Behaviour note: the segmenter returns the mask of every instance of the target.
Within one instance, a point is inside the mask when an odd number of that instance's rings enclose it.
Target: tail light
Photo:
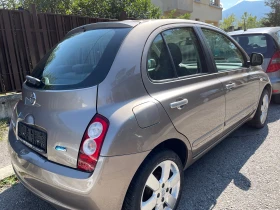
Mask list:
[[[273,56],[270,61],[269,65],[266,72],[268,73],[275,72],[280,70],[280,51],[277,51]]]
[[[109,121],[104,117],[98,114],[96,114],[88,126],[84,134],[80,147],[78,160],[78,164],[77,168],[81,170],[89,172],[93,172],[97,163],[100,154],[101,148],[107,132],[109,125]]]

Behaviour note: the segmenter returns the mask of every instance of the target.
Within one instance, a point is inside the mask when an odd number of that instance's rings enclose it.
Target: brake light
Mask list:
[[[270,61],[269,65],[266,72],[268,73],[275,72],[280,70],[280,51],[277,51],[273,56]]]
[[[91,121],[86,130],[83,137],[80,147],[78,161],[77,168],[81,170],[89,172],[93,172],[97,163],[100,154],[101,148],[107,132],[109,125],[109,121],[104,117],[98,114],[96,114]]]

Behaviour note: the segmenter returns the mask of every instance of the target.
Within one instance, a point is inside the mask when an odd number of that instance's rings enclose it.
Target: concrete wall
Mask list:
[[[193,20],[197,20],[208,23],[218,26],[219,21],[222,20],[222,8],[218,6],[212,5],[210,5],[210,1],[208,0],[202,0],[198,1],[195,1],[194,4],[193,12],[191,14],[191,19]],[[216,4],[218,5],[219,4],[219,0]]]
[[[21,93],[10,93],[6,95],[0,95],[0,107],[1,105],[0,112],[0,119],[6,118],[10,118],[12,114],[12,111],[15,105],[21,98]]]
[[[193,0],[152,0],[152,3],[157,6],[160,7],[163,12],[163,13],[171,11],[175,9],[178,10],[178,13],[183,14],[187,13],[191,13],[193,10]]]
[[[179,16],[179,15],[187,13],[191,13],[191,20],[197,20],[208,23],[213,24],[216,26],[218,26],[220,20],[222,20],[222,8],[220,8],[220,0],[216,0],[211,2],[215,5],[212,5],[210,0],[152,0],[152,3],[157,6],[161,8],[161,9],[165,14],[175,9],[176,9],[176,13],[175,14]]]

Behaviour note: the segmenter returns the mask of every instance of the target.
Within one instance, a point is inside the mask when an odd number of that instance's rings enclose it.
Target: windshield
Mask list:
[[[55,90],[62,89],[69,89],[90,87],[98,84],[103,80],[104,80],[109,71],[117,53],[122,42],[131,29],[129,28],[123,28],[121,29],[104,29],[92,30],[74,34],[67,37],[50,51],[44,57],[37,65],[32,73],[32,76],[39,79],[44,83],[38,88]],[[32,84],[26,83],[30,85]]]
[[[247,34],[245,35],[236,35],[232,37],[241,45],[241,46],[247,53],[249,56],[254,52],[264,54],[262,55],[266,58],[271,58],[274,52],[274,48],[273,44],[274,44],[268,36],[263,34]]]

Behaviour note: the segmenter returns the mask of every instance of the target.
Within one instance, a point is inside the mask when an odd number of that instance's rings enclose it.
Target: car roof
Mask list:
[[[181,19],[147,19],[143,20],[129,20],[121,21],[107,22],[103,22],[93,23],[81,26],[74,29],[67,33],[69,34],[76,33],[82,30],[84,31],[87,30],[91,30],[101,28],[133,28],[138,26],[139,25],[148,24],[152,24],[155,28],[159,27],[163,25],[172,24],[181,24],[179,23],[193,24],[202,25],[214,28],[217,30],[223,31],[221,29],[209,24],[207,24],[203,22],[189,20]]]
[[[280,27],[262,27],[264,28],[259,28],[249,29],[245,31],[244,30],[240,30],[232,32],[227,33],[232,36],[233,35],[251,34],[270,34],[274,33],[278,31],[280,31]]]
[[[112,22],[115,23],[129,24],[133,27],[134,27],[139,24],[152,23],[154,23],[160,25],[170,24],[181,23],[196,24],[208,26],[218,28],[214,26],[203,22],[190,20],[182,19],[145,19],[143,20],[128,20],[116,22]]]

